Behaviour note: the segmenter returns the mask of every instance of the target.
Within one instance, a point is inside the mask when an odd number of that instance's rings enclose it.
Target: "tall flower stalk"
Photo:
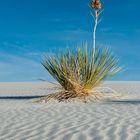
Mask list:
[[[96,50],[96,31],[99,19],[99,16],[101,12],[102,7],[101,2],[100,0],[92,0],[90,7],[91,7],[95,14],[94,15],[91,11],[91,14],[94,20],[94,24],[93,37],[92,45],[93,47],[93,58],[95,56]]]

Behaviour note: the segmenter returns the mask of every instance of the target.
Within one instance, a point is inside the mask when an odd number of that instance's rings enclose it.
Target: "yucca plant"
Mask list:
[[[109,77],[113,76],[120,71],[120,67],[118,67],[118,59],[111,53],[109,49],[106,48],[102,49],[96,49],[96,52],[93,59],[92,52],[93,51],[89,51],[86,46],[84,49],[82,49],[78,48],[75,52],[68,50],[65,53],[54,56],[46,55],[43,61],[42,60],[42,64],[58,83],[63,87],[64,91],[59,93],[50,95],[45,97],[47,97],[57,99],[60,101],[67,99],[77,98],[81,98],[82,99],[91,95],[94,95],[94,88],[98,86],[102,81]]]
[[[118,65],[118,60],[108,48],[97,48],[96,45],[96,30],[99,16],[101,12],[101,4],[100,0],[92,0],[91,4],[91,8],[95,11],[95,15],[91,15],[94,16],[95,22],[93,34],[93,41],[92,46],[93,47],[84,45],[84,49],[77,48],[75,52],[68,50],[65,52],[54,56],[48,55],[45,56],[42,62],[42,64],[54,79],[60,84],[64,91],[53,94],[48,95],[42,98],[41,100],[48,100],[52,98],[57,100],[60,101],[78,98],[80,99],[84,99],[84,101],[86,101],[86,97],[91,97],[92,95],[99,96],[94,91],[97,86],[103,81],[108,78],[113,76],[118,73],[121,69]]]

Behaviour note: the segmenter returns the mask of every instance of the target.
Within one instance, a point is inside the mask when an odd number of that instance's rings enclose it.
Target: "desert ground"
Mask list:
[[[110,94],[108,87],[114,90],[114,94],[121,94],[122,96],[118,98],[113,98],[110,100],[99,100],[94,102],[88,103],[82,103],[78,102],[70,103],[59,103],[55,102],[43,103],[33,103],[36,98],[51,93],[57,92],[58,89],[54,88],[52,84],[45,82],[34,82],[4,83],[0,83],[0,140],[140,140],[140,82],[131,82],[133,81],[125,82],[113,81],[108,81],[101,85],[101,89],[105,90],[106,94]]]

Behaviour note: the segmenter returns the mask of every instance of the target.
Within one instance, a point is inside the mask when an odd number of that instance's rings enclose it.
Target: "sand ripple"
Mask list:
[[[82,103],[63,103],[47,104],[49,103],[43,104],[34,104],[29,101],[31,100],[0,100],[0,140],[140,140],[140,101],[126,101],[106,102],[90,103],[86,104]]]
[[[0,110],[1,114],[0,121],[0,139],[5,140],[25,140],[27,139],[32,140],[36,140],[40,139],[45,140],[87,140],[118,140],[140,140],[140,115],[139,111],[140,109],[140,105],[126,104],[128,105],[122,104],[104,103],[82,104],[83,103],[77,104],[70,104],[62,103],[53,105],[47,104],[43,104],[37,105],[25,103],[24,106],[18,108],[19,104],[17,103],[13,103],[14,105],[9,108],[5,110],[1,108]]]

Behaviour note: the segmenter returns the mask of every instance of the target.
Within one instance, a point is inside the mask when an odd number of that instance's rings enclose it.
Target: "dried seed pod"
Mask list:
[[[92,8],[96,10],[100,10],[102,6],[101,7],[101,3],[100,0],[92,0],[91,5]]]
[[[94,8],[95,8],[95,2],[93,0],[91,3],[91,7]]]
[[[95,0],[95,5],[98,4],[100,4],[100,0]]]
[[[96,5],[96,9],[99,10],[101,9],[101,4],[100,3]]]

